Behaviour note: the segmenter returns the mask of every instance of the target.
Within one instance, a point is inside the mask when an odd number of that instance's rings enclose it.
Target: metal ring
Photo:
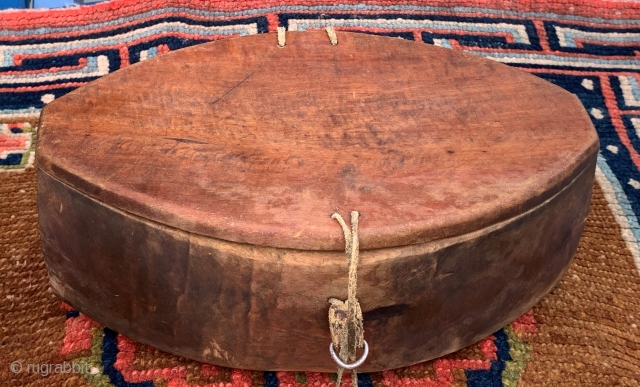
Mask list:
[[[364,346],[363,354],[360,359],[355,362],[351,364],[347,364],[342,361],[337,355],[334,349],[333,343],[330,344],[330,353],[334,361],[341,367],[345,369],[353,369],[358,367],[365,361],[367,357],[369,352],[369,348],[366,340],[363,340]]]

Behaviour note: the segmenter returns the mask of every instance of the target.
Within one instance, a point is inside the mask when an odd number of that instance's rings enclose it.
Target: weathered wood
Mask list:
[[[377,370],[407,365],[451,352],[488,335],[531,307],[554,286],[566,269],[579,240],[590,199],[598,140],[589,118],[577,98],[554,85],[504,65],[457,52],[403,40],[338,32],[338,45],[330,45],[325,32],[287,33],[287,47],[278,48],[274,34],[219,41],[170,53],[108,75],[47,105],[43,113],[37,149],[40,226],[45,254],[54,291],[83,312],[122,333],[165,350],[207,362],[242,368],[334,371],[329,354],[328,297],[346,298],[347,272],[341,228],[329,217],[332,212],[360,211],[361,258],[358,289],[371,356],[361,369]]]

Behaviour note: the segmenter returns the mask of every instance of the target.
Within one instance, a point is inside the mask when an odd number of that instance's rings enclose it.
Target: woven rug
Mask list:
[[[182,47],[232,36],[272,32],[280,25],[290,30],[315,29],[330,25],[338,29],[391,36],[461,50],[512,65],[561,86],[579,97],[590,115],[601,139],[594,192],[586,227],[572,265],[558,287],[529,312],[492,335],[452,355],[402,369],[360,375],[358,387],[445,386],[640,386],[640,225],[640,3],[605,1],[456,0],[447,2],[316,0],[162,1],[120,0],[91,6],[49,11],[3,11],[0,19],[0,384],[15,386],[94,386],[335,387],[335,374],[236,370],[213,366],[177,357],[138,343],[89,319],[54,296],[49,286],[37,229],[36,185],[33,164],[39,112],[45,104],[109,72]]]

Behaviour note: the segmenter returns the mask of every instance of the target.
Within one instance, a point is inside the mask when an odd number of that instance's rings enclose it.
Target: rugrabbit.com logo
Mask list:
[[[24,373],[39,374],[44,377],[53,374],[91,374],[94,367],[90,367],[88,363],[76,362],[75,361],[69,362],[64,361],[61,363],[44,363],[40,364],[28,363],[23,364],[21,361],[14,361],[9,366],[10,371],[16,374]]]

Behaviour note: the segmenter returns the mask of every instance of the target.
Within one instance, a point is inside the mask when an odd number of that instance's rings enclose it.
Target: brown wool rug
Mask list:
[[[458,0],[450,2],[398,1],[247,1],[117,0],[93,6],[51,11],[0,11],[0,386],[88,386],[335,387],[335,374],[229,369],[200,363],[174,356],[136,342],[93,321],[52,295],[39,239],[33,154],[40,109],[48,102],[109,72],[172,50],[230,36],[272,32],[280,25],[290,30],[319,28],[328,23],[337,29],[379,34],[420,41],[480,55],[521,68],[571,91],[582,101],[600,136],[601,146],[593,195],[584,233],[570,269],[555,289],[524,316],[476,344],[448,356],[401,369],[359,374],[358,387],[499,386],[640,386],[640,228],[637,221],[640,208],[640,3],[611,1],[478,1]]]

